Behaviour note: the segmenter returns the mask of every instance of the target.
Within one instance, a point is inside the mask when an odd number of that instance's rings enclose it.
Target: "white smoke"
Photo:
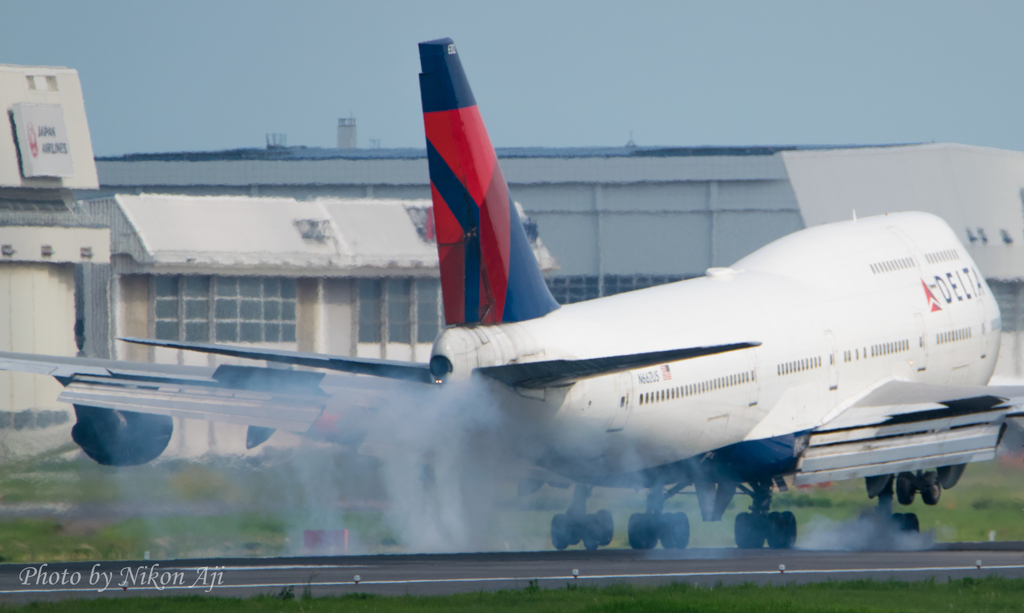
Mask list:
[[[417,552],[481,551],[495,547],[494,521],[499,510],[504,463],[512,461],[503,436],[513,433],[497,406],[496,400],[480,381],[451,383],[429,394],[419,394],[414,397],[394,397],[379,413],[380,418],[367,438],[384,438],[390,442],[389,449],[381,455],[383,478],[388,500],[386,520],[405,550]]]
[[[935,533],[931,530],[919,533],[899,531],[894,521],[884,517],[879,517],[871,510],[854,519],[838,521],[816,516],[803,526],[796,545],[801,549],[812,550],[880,550],[903,551],[923,550],[931,547],[935,541]]]

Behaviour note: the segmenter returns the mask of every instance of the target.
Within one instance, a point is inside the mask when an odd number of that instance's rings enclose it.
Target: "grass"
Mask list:
[[[0,606],[0,612],[79,613],[133,611],[161,612],[238,611],[266,612],[369,611],[379,612],[488,611],[653,612],[733,612],[852,613],[882,611],[968,611],[980,613],[1020,611],[1024,600],[1024,580],[992,578],[949,581],[897,582],[859,581],[757,586],[753,584],[729,586],[699,587],[679,583],[657,587],[615,585],[602,588],[568,585],[566,589],[541,589],[532,585],[523,590],[436,596],[410,596],[380,597],[367,594],[312,598],[290,591],[244,599],[195,596],[172,596],[157,598],[120,597],[54,602],[38,602],[20,606]]]
[[[302,530],[349,528],[355,553],[402,552],[407,546],[391,528],[380,501],[384,499],[376,466],[364,458],[340,455],[331,450],[305,457],[300,465],[287,456],[201,461],[171,460],[138,467],[110,468],[75,456],[72,448],[2,466],[0,473],[0,500],[6,504],[40,505],[41,509],[19,518],[0,519],[0,561],[16,562],[139,559],[149,550],[153,558],[302,555]],[[917,512],[922,529],[934,531],[937,541],[985,541],[994,530],[996,540],[1024,540],[1024,461],[1017,459],[970,465],[957,488],[943,492],[941,502],[932,508],[919,501],[896,510]],[[516,497],[514,484],[506,485],[488,519],[487,540],[480,548],[494,551],[550,549],[548,533],[552,515],[568,508],[572,491],[546,487],[529,497]],[[862,480],[775,494],[773,509],[794,511],[804,536],[815,522],[850,520],[875,504],[865,496]],[[691,547],[733,547],[732,520],[750,504],[746,496],[736,496],[722,522],[702,523],[695,495],[679,495],[666,502],[666,512],[686,511],[691,521]],[[625,528],[630,514],[644,509],[645,492],[596,488],[589,509],[608,508],[613,514],[617,531],[611,547],[628,547]],[[46,505],[76,505],[82,511],[70,516],[47,510]],[[378,501],[367,505],[341,505],[338,501]]]

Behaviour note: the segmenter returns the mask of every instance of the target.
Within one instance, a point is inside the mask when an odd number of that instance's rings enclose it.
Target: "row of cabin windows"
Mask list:
[[[955,249],[950,249],[946,250],[929,253],[925,256],[927,261],[932,264],[956,260],[960,257],[958,253]]]
[[[878,357],[904,351],[908,351],[910,348],[909,340],[900,340],[891,342],[872,345],[871,350],[871,357]]]
[[[756,381],[756,372],[751,370],[696,383],[644,393],[639,396],[639,404],[641,405],[687,397]],[[626,398],[624,395],[620,400],[620,407],[625,406]]]
[[[903,270],[910,269],[915,267],[915,263],[912,258],[902,258],[873,264],[870,265],[871,269],[874,274],[880,274],[890,272],[894,272],[898,270]]]
[[[910,350],[910,343],[907,339],[903,340],[877,344],[870,347],[870,355],[868,348],[862,349],[847,350],[843,352],[844,362],[851,362],[861,359],[863,353],[863,358],[874,357],[879,357]],[[923,336],[920,344],[923,346]]]
[[[781,376],[817,368],[821,366],[822,362],[820,357],[811,357],[784,363],[777,365],[777,374]]]
[[[936,343],[941,344],[970,339],[972,335],[970,327],[936,334]]]

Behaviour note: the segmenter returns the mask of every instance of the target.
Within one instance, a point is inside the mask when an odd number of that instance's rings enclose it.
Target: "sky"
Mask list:
[[[359,147],[424,147],[418,87],[418,41],[453,37],[495,147],[620,146],[632,138],[639,145],[678,146],[954,142],[1024,151],[1024,1],[796,1],[608,2],[603,0],[370,2],[177,1],[169,2],[7,0],[0,10],[0,63],[67,66],[79,70],[95,155],[145,152],[196,151],[265,146],[267,133],[286,133],[289,145],[334,147],[338,117],[356,117]]]

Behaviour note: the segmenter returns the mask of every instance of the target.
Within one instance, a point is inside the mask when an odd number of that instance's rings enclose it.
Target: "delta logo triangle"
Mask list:
[[[930,290],[926,283],[922,279],[922,284],[926,297],[928,300],[931,308],[930,312],[941,311],[942,309],[934,295]]]

